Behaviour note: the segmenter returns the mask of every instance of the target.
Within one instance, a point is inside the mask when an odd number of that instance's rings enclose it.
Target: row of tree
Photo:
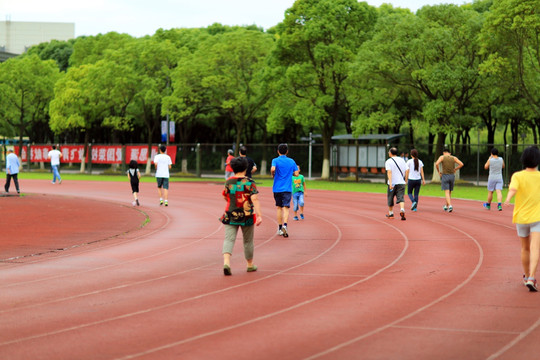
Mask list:
[[[420,137],[437,144],[436,156],[445,142],[469,144],[471,129],[486,128],[488,144],[494,142],[496,132],[503,129],[505,141],[509,129],[512,143],[517,143],[519,134],[529,134],[537,144],[540,130],[540,2],[536,0],[476,0],[471,4],[425,6],[416,13],[386,5],[376,8],[355,0],[298,0],[286,11],[283,22],[266,31],[255,26],[231,27],[215,24],[207,28],[158,30],[153,36],[138,38],[112,32],[63,42],[54,41],[36,46],[23,55],[0,64],[0,133],[10,136],[29,136],[32,142],[98,142],[102,143],[159,142],[161,121],[166,117],[176,123],[178,143],[269,143],[293,141],[310,132],[322,134],[324,153],[322,177],[328,179],[331,136],[340,133],[397,133],[406,130],[413,145]]]

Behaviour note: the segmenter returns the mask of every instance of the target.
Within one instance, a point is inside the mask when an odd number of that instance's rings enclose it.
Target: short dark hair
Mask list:
[[[55,150],[56,149],[56,145],[52,145],[52,149]]]
[[[238,173],[242,172],[246,170],[248,166],[248,162],[246,158],[242,157],[236,157],[236,158],[230,160],[230,165],[233,170],[234,173]]]
[[[164,145],[160,145],[160,146],[159,148],[162,153],[165,153],[166,151],[166,146]]]
[[[393,155],[397,155],[398,153],[398,152],[397,148],[393,147],[389,149],[389,152]]]
[[[540,151],[538,147],[536,146],[531,146],[526,148],[523,152],[521,157],[521,161],[524,167],[529,168],[535,168],[539,165],[540,161]]]
[[[450,151],[449,147],[445,146],[443,149],[443,152],[447,152],[450,153]]]
[[[288,150],[288,145],[285,143],[281,143],[283,144],[279,144],[278,148],[278,152],[282,155],[283,155],[287,154]]]
[[[493,147],[491,150],[491,154],[494,155],[498,156],[499,153],[497,148]]]
[[[240,154],[245,156],[247,153],[247,148],[246,146],[242,146],[239,148],[239,152]]]
[[[136,169],[138,168],[138,164],[136,160],[131,160],[129,163],[129,168],[132,169]]]

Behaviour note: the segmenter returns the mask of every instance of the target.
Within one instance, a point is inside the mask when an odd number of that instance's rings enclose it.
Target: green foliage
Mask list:
[[[22,146],[22,138],[27,135],[32,127],[43,121],[47,115],[49,103],[53,96],[53,87],[59,76],[59,71],[54,60],[41,61],[37,55],[30,55],[22,57],[13,58],[0,65],[0,126],[9,134],[17,134]]]

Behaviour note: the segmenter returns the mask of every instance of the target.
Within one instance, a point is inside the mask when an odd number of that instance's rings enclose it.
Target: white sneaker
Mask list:
[[[285,226],[283,226],[281,232],[282,230],[283,235],[282,233],[283,237],[287,237],[289,236],[287,231],[287,227]]]

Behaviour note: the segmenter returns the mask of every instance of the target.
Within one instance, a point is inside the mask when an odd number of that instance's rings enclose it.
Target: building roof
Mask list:
[[[345,134],[341,135],[338,135],[332,136],[332,140],[361,140],[359,141],[365,140],[363,141],[372,140],[380,140],[389,142],[390,141],[406,136],[405,134],[365,134],[356,136],[356,137],[351,134]]]

